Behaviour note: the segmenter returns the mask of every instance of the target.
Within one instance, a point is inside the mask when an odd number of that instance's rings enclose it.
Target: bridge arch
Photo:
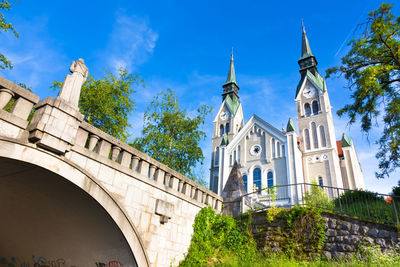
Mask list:
[[[91,252],[90,258],[95,260],[90,265],[86,262],[82,264],[72,262],[67,265],[95,266],[118,266],[118,257],[125,259],[126,263],[120,262],[125,266],[150,266],[149,260],[142,241],[137,230],[124,209],[114,197],[93,177],[83,169],[61,156],[57,156],[49,152],[36,147],[32,144],[19,142],[12,139],[0,138],[0,203],[6,204],[1,208],[10,214],[9,219],[0,221],[0,232],[7,227],[3,224],[20,224],[29,228],[22,231],[30,235],[41,234],[34,229],[52,228],[51,223],[62,224],[63,233],[57,233],[55,238],[59,240],[59,244],[52,244],[55,239],[46,235],[42,238],[46,239],[37,243],[48,242],[48,246],[53,246],[52,251],[58,246],[65,251],[72,246],[83,246],[82,254],[89,255],[85,248],[89,242],[93,242],[98,250]],[[43,197],[54,197],[54,202],[47,200],[42,202],[50,206],[43,210],[37,209],[36,213],[43,216],[42,221],[38,221],[35,215],[24,217],[29,223],[22,223],[23,216],[18,217],[17,212],[10,210],[16,208],[22,211],[29,209],[28,205],[36,203]],[[44,255],[6,255],[0,253],[0,261],[6,256],[8,262],[20,260],[19,256],[32,257],[24,260],[34,261],[47,260]],[[59,213],[52,210],[58,205],[62,205],[63,209],[65,205],[68,216],[63,221],[59,217]],[[75,240],[68,243],[71,238],[71,226],[74,222],[78,223],[77,228],[82,227]],[[0,244],[0,252],[10,250],[18,245],[14,243],[19,240],[9,240],[9,244],[3,248]],[[21,205],[11,205],[3,201],[12,201],[20,193]],[[32,253],[36,253],[40,247],[31,242]],[[62,255],[58,255],[51,261],[63,260],[68,262],[68,257],[60,259]],[[65,191],[57,197],[52,188]],[[90,238],[85,238],[79,235],[83,232],[90,234]],[[93,223],[95,219],[102,220],[99,224]],[[111,253],[109,259],[104,258],[107,253]],[[114,244],[118,244],[118,248],[113,249]],[[39,185],[49,185],[43,187]],[[10,235],[12,233],[2,233]]]

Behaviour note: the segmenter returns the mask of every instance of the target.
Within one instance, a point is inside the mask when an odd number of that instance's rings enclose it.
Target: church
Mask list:
[[[236,161],[248,193],[264,188],[268,188],[277,185],[284,185],[315,182],[322,186],[334,187],[348,189],[364,189],[364,183],[363,176],[352,139],[343,133],[340,141],[336,139],[328,91],[325,80],[318,72],[316,57],[312,54],[307,36],[303,25],[302,34],[302,52],[298,63],[300,67],[300,80],[297,86],[293,88],[297,110],[297,128],[292,118],[284,118],[288,121],[286,129],[280,130],[254,114],[245,124],[243,114],[243,109],[239,95],[239,87],[236,81],[233,56],[232,54],[227,80],[223,85],[222,102],[213,122],[214,126],[212,141],[212,150],[210,174],[210,189],[216,193],[221,194],[234,164]]]

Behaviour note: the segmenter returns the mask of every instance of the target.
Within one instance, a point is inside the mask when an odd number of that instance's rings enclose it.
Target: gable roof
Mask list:
[[[285,143],[286,143],[286,137],[281,131],[265,121],[256,115],[253,115],[247,122],[239,132],[233,138],[230,142],[227,147],[227,151],[229,151],[229,152],[244,138],[254,125],[256,125],[263,130],[279,140],[280,142]]]
[[[317,75],[315,75],[311,72],[308,69],[305,74],[306,75],[302,75],[301,79],[297,87],[295,97],[296,99],[303,85],[305,80],[308,79],[319,89],[324,92],[326,91],[326,83],[324,78],[317,72],[314,73]]]

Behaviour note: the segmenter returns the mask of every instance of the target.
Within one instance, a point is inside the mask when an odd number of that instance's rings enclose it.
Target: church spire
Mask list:
[[[312,72],[315,76],[315,72],[317,72],[316,66],[318,64],[316,59],[313,54],[312,54],[307,35],[306,33],[304,24],[302,22],[302,46],[301,57],[298,62],[298,63],[300,67],[300,72],[302,73],[308,70]]]
[[[239,98],[238,92],[239,88],[236,82],[235,72],[233,54],[233,49],[232,47],[232,51],[230,63],[229,70],[228,74],[227,79],[223,86],[223,92],[222,97],[223,95],[223,100],[225,100],[226,96],[230,96],[231,99],[235,101]]]
[[[302,22],[302,54],[301,58],[305,58],[311,56],[313,56],[311,50],[308,39],[306,33],[304,24]]]
[[[225,84],[234,83],[236,84],[235,72],[234,65],[233,52],[233,48],[232,51],[230,65],[228,74],[227,79],[225,83]]]

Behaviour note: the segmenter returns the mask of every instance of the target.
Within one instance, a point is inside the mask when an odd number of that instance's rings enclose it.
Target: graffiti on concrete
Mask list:
[[[72,265],[67,265],[65,259],[61,258],[54,260],[47,260],[46,258],[42,257],[36,257],[34,254],[31,261],[26,259],[22,259],[15,257],[11,257],[8,261],[6,257],[1,257],[0,260],[0,267],[69,267],[67,266],[73,267],[77,267]]]
[[[123,267],[123,264],[119,261],[110,261],[109,260],[108,265],[106,263],[100,262],[96,262],[96,267]]]
[[[5,257],[0,257],[0,267],[77,267],[74,265],[67,265],[66,259],[60,258],[53,260],[49,260],[43,257],[37,257],[33,255],[31,260],[16,258],[18,257],[10,257],[10,261]],[[123,265],[120,261],[114,260],[107,263],[99,262],[95,262],[96,267],[123,267]]]

